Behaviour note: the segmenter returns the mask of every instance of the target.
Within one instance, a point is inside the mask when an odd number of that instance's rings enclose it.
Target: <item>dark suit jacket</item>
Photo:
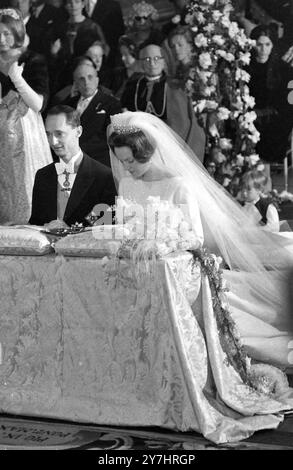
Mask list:
[[[83,130],[80,140],[80,145],[83,151],[86,153],[92,158],[110,167],[110,160],[106,134],[107,127],[110,122],[110,116],[121,112],[121,106],[119,100],[108,93],[104,92],[102,87],[99,89],[97,93],[81,116],[81,123]],[[66,99],[63,104],[68,105],[76,109],[79,100],[79,96]]]
[[[112,0],[98,0],[91,16],[91,19],[98,23],[101,27],[104,33],[106,40],[109,45],[111,50],[108,59],[108,65],[113,66],[115,62],[115,57],[117,53],[118,49],[118,40],[120,36],[124,34],[125,29],[124,25],[122,12],[121,7],[118,1]]]
[[[67,17],[62,9],[56,8],[46,3],[37,18],[32,14],[29,19],[26,26],[26,32],[30,38],[30,42],[29,46],[32,51],[43,54],[48,57],[50,56],[50,47],[52,42],[61,37],[64,30],[64,27]]]
[[[83,154],[83,158],[77,173],[64,215],[64,221],[70,226],[76,223],[88,224],[85,218],[91,211],[96,204],[106,204],[111,207],[115,202],[116,191],[111,170],[98,162]],[[36,173],[33,191],[32,212],[29,223],[35,225],[43,225],[57,219],[57,191],[58,179],[54,163],[52,163],[42,168]]]

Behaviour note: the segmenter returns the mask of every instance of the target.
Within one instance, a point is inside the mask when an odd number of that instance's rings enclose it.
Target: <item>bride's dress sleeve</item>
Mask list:
[[[183,210],[186,221],[190,224],[194,237],[196,244],[193,248],[197,248],[203,245],[204,238],[202,225],[199,208],[196,199],[192,195],[187,185],[181,183],[175,191],[173,199],[173,203],[180,206]]]

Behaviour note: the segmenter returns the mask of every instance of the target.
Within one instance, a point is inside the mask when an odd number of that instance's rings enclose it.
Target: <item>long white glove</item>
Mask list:
[[[9,69],[8,74],[14,85],[21,96],[26,105],[38,113],[42,109],[43,101],[44,100],[43,96],[36,93],[28,84],[22,76],[23,69],[23,65],[18,65],[18,63],[14,62]]]

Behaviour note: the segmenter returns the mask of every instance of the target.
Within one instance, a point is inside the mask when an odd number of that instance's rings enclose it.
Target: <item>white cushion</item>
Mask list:
[[[4,226],[0,226],[0,255],[28,255],[32,256],[37,255],[37,256],[46,254],[53,251],[49,238],[38,230],[27,227],[23,228]]]

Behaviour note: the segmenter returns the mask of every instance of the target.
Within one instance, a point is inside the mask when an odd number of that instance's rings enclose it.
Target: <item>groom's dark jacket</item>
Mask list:
[[[111,170],[104,165],[92,159],[87,155],[83,153],[83,158],[78,169],[76,176],[66,208],[63,219],[66,224],[70,226],[76,223],[88,224],[85,218],[91,211],[96,204],[106,204],[111,207],[115,202],[116,191]],[[43,225],[57,219],[57,192],[58,178],[54,162],[40,169],[36,174],[33,191],[32,206],[32,211],[29,223],[35,225]]]

